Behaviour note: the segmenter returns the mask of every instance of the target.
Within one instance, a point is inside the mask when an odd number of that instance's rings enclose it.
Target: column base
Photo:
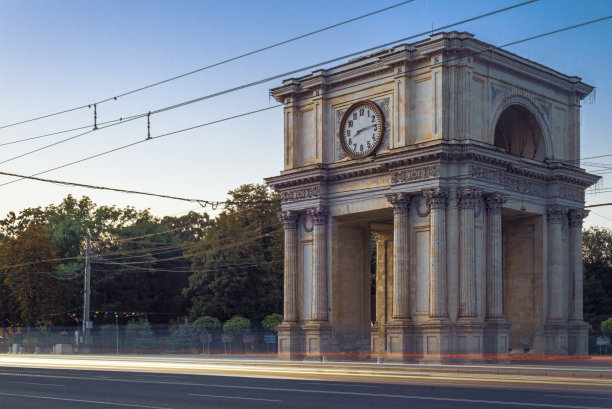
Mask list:
[[[553,356],[564,356],[568,354],[568,331],[567,322],[563,320],[550,320],[544,325],[545,345],[545,354]]]
[[[589,325],[583,321],[568,321],[568,354],[574,356],[588,356],[589,353],[588,348],[588,339]]]
[[[278,333],[278,358],[281,359],[292,360],[301,359],[304,357],[303,338],[303,333],[301,327],[297,323],[291,322],[284,322],[277,327]]]
[[[484,324],[479,320],[472,318],[459,318],[455,325],[456,340],[457,346],[455,359],[466,362],[483,361],[484,339]]]
[[[422,323],[421,328],[423,335],[423,362],[439,362],[452,360],[450,352],[451,325],[449,319],[444,319],[432,318]]]
[[[386,355],[386,360],[397,362],[406,362],[414,360],[417,356],[416,339],[417,329],[413,323],[409,320],[394,320],[386,324],[385,323],[386,337],[386,344],[387,348]]]
[[[320,360],[326,358],[329,352],[331,337],[331,330],[330,325],[326,322],[311,322],[302,327],[305,334],[305,352],[306,354],[305,359]]]
[[[370,328],[370,351],[371,357],[381,359],[386,356],[386,333],[385,326],[377,323]]]
[[[484,334],[484,349],[485,359],[496,362],[509,362],[509,333],[511,326],[511,324],[503,319],[490,319],[485,321]]]

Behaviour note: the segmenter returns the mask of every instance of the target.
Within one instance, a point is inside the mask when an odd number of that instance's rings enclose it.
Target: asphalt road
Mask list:
[[[177,375],[149,373],[20,368],[0,367],[0,409],[60,408],[64,409],[99,408],[201,409],[208,408],[454,408],[612,408],[612,389],[608,386],[503,383],[491,382],[479,384],[478,380],[429,381],[425,378],[405,384],[390,384],[379,382],[341,382],[318,379],[283,379],[198,375]]]

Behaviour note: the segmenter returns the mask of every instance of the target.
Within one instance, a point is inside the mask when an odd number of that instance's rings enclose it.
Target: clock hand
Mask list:
[[[354,136],[356,136],[363,131],[367,129],[371,128],[376,124],[372,124],[372,125],[367,126],[363,128],[362,128],[356,132]]]

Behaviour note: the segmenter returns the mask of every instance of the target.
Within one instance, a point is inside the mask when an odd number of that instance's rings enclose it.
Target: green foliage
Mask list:
[[[206,332],[214,330],[220,328],[220,323],[218,319],[210,316],[206,316],[196,319],[192,324],[194,329],[199,332]]]
[[[603,321],[600,327],[602,335],[611,336],[612,338],[612,318],[608,318],[607,320]]]
[[[243,202],[229,206],[214,219],[196,246],[185,253],[191,261],[192,274],[189,278],[189,284],[183,293],[190,303],[190,317],[194,319],[200,316],[209,315],[224,320],[239,314],[258,322],[271,313],[282,310],[283,256],[283,237],[281,224],[277,216],[280,206],[277,195],[270,192],[266,186],[249,184],[229,192],[230,200]]]
[[[238,316],[234,316],[234,317],[224,323],[223,328],[224,333],[234,336],[234,335],[239,336],[248,333],[250,329],[250,321],[246,318]]]
[[[126,325],[126,336],[132,349],[139,350],[150,350],[154,348],[155,342],[151,325],[147,319],[139,319],[138,321],[132,320]]]
[[[171,331],[168,343],[168,349],[175,351],[181,351],[190,349],[193,345],[195,340],[194,334],[195,335],[194,331],[191,325],[186,321],[182,323],[175,325],[171,330]]]
[[[584,277],[584,315],[585,321],[589,322],[595,329],[600,328],[601,323],[612,315],[612,230],[604,228],[592,227],[583,231],[583,255]]]
[[[262,322],[262,326],[265,328],[277,333],[277,329],[276,327],[281,324],[283,320],[283,316],[282,315],[277,313],[273,313],[265,317],[263,321]]]

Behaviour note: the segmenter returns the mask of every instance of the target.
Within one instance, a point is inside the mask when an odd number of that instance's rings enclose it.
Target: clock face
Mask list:
[[[369,101],[362,101],[351,106],[343,116],[340,126],[340,139],[342,147],[348,156],[354,159],[367,156],[374,152],[381,142],[384,131],[384,119],[381,111],[375,104]]]

